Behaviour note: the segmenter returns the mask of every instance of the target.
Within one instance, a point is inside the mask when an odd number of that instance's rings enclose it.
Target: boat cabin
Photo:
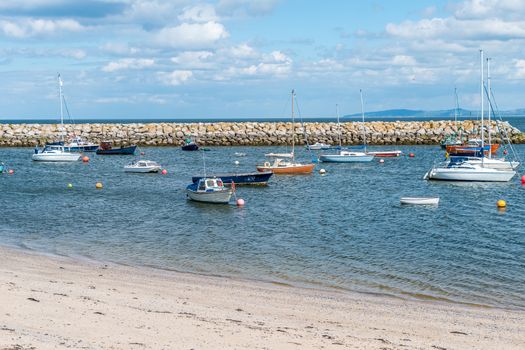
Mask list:
[[[112,148],[112,142],[110,141],[102,141],[100,144],[99,148],[102,150],[111,150]]]
[[[197,187],[197,191],[202,192],[211,192],[224,189],[224,185],[222,180],[221,179],[209,178],[204,178],[199,180]]]

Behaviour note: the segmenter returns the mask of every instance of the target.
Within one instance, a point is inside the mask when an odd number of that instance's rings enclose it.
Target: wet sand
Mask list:
[[[69,258],[53,257],[0,247],[0,349],[299,349],[523,349],[525,342],[525,311],[469,306],[431,301],[411,301],[390,297],[331,290],[323,290],[285,286],[271,283],[199,275],[74,260]]]

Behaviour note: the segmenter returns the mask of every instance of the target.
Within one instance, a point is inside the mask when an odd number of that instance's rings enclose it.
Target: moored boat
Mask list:
[[[331,149],[332,147],[331,145],[323,143],[317,142],[311,145],[306,146],[307,149],[312,150],[324,150]]]
[[[365,152],[369,155],[372,155],[376,157],[386,158],[389,157],[397,157],[401,156],[402,152],[403,151],[397,150],[388,151],[384,150],[386,151],[371,151]]]
[[[155,173],[160,171],[161,169],[161,165],[156,162],[147,160],[139,160],[131,163],[123,167],[125,172],[134,173]]]
[[[192,139],[186,139],[185,142],[185,144],[180,148],[184,151],[196,151],[200,148],[199,147]]]
[[[126,146],[128,147],[113,148],[112,146],[112,142],[108,141],[103,141],[100,145],[96,152],[97,155],[132,155],[134,154],[137,147],[136,145]]]
[[[196,182],[189,185],[186,188],[187,197],[192,200],[200,202],[210,203],[217,204],[228,204],[235,189],[225,187],[222,179],[218,178],[211,178],[203,177]]]
[[[71,152],[96,152],[99,147],[98,145],[90,142],[84,141],[79,135],[71,140],[71,142],[64,144],[65,150]]]
[[[35,147],[35,152],[32,156],[32,161],[53,162],[74,162],[78,161],[81,157],[81,153],[75,153],[66,151],[64,146],[58,145],[47,145],[41,150]]]
[[[282,154],[276,153],[269,153],[264,155],[266,156],[277,157],[273,163],[267,162],[255,166],[258,172],[272,172],[276,174],[287,174],[291,175],[296,174],[302,174],[311,173],[315,167],[315,163],[306,163],[306,164],[295,161],[295,131],[294,108],[294,103],[295,91],[291,90],[291,106],[292,128],[292,145],[291,152]],[[292,158],[288,161],[283,160],[283,157]]]
[[[292,161],[286,161],[282,159],[277,158],[273,163],[267,162],[263,164],[256,166],[257,171],[262,172],[272,172],[275,174],[305,174],[312,173],[315,167],[314,163],[305,164]]]
[[[424,179],[430,180],[453,181],[491,182],[509,182],[516,173],[514,170],[497,169],[493,169],[471,164],[464,162],[457,163],[452,161],[448,161],[443,165],[431,168],[425,175]]]
[[[323,154],[319,156],[319,160],[323,162],[342,163],[368,162],[373,161],[374,155],[370,153],[341,150],[338,154]]]
[[[400,204],[413,205],[438,205],[440,200],[439,197],[404,197],[400,198]]]
[[[265,172],[236,173],[224,174],[216,174],[207,176],[209,178],[220,178],[224,184],[246,185],[258,185],[263,186],[267,185],[269,180],[273,174],[270,170]],[[192,176],[192,182],[195,183],[206,176]]]

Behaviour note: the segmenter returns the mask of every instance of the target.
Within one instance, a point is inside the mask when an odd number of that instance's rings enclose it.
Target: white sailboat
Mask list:
[[[67,148],[63,144],[63,112],[62,89],[63,84],[59,73],[58,78],[59,92],[60,106],[61,128],[60,127],[61,141],[57,144],[49,144],[45,146],[42,150],[35,148],[35,152],[32,156],[32,161],[55,162],[73,162],[78,161],[81,157],[81,153],[74,153],[68,152]]]
[[[361,106],[363,129],[363,140],[364,152],[348,150],[341,149],[338,153],[334,154],[323,154],[318,157],[321,162],[344,163],[367,162],[373,161],[374,155],[366,152],[366,130],[364,124],[364,111],[362,94],[362,90],[360,90]],[[341,135],[341,128],[340,124],[338,106],[336,105],[337,122],[338,126],[339,136],[339,148],[342,148]]]
[[[481,88],[480,92],[481,100],[481,145],[480,149],[481,157],[469,160],[462,157],[452,157],[444,164],[432,168],[425,174],[424,179],[434,180],[457,181],[466,181],[503,182],[507,182],[511,180],[516,173],[513,169],[513,165],[511,161],[508,166],[504,168],[505,162],[485,157],[483,151],[485,145],[484,140],[484,83],[483,72],[484,68],[483,51],[480,49],[481,75]],[[489,166],[485,166],[486,162]]]
[[[452,159],[458,161],[463,161],[469,164],[482,166],[488,168],[495,169],[510,170],[514,170],[518,168],[520,164],[518,161],[514,161],[508,160],[504,157],[500,158],[493,158],[492,152],[488,152],[487,156],[482,156],[480,151],[480,157],[473,157],[469,156],[465,157],[457,156],[451,156]],[[487,66],[487,88],[489,104],[488,113],[488,124],[487,128],[488,138],[488,143],[492,145],[492,125],[491,121],[492,109],[492,103],[490,103],[491,82],[490,69],[490,58],[486,58]]]

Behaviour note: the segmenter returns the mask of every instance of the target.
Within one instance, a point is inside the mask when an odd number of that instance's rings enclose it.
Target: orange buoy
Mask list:
[[[14,175],[14,170],[13,169],[9,169],[8,172],[8,174],[12,175],[13,173]]]
[[[501,199],[497,201],[497,207],[500,208],[505,208],[506,206],[506,201]]]
[[[243,199],[239,198],[236,202],[237,206],[243,206],[245,205],[245,201]]]
[[[415,157],[415,154],[413,153],[409,153],[409,157],[411,158]]]
[[[97,182],[95,186],[97,190],[98,189],[102,189],[103,188],[103,184],[101,182]]]
[[[504,150],[503,154],[506,155],[508,154],[508,151],[506,150]]]
[[[525,176],[524,174],[521,178],[521,182],[524,186],[525,184]]]
[[[161,172],[162,175],[165,175],[169,172],[165,169],[163,169]]]
[[[88,156],[85,156],[82,158],[82,162],[86,163],[90,161],[88,160],[90,160]]]
[[[145,155],[145,152],[140,152],[140,155]]]

